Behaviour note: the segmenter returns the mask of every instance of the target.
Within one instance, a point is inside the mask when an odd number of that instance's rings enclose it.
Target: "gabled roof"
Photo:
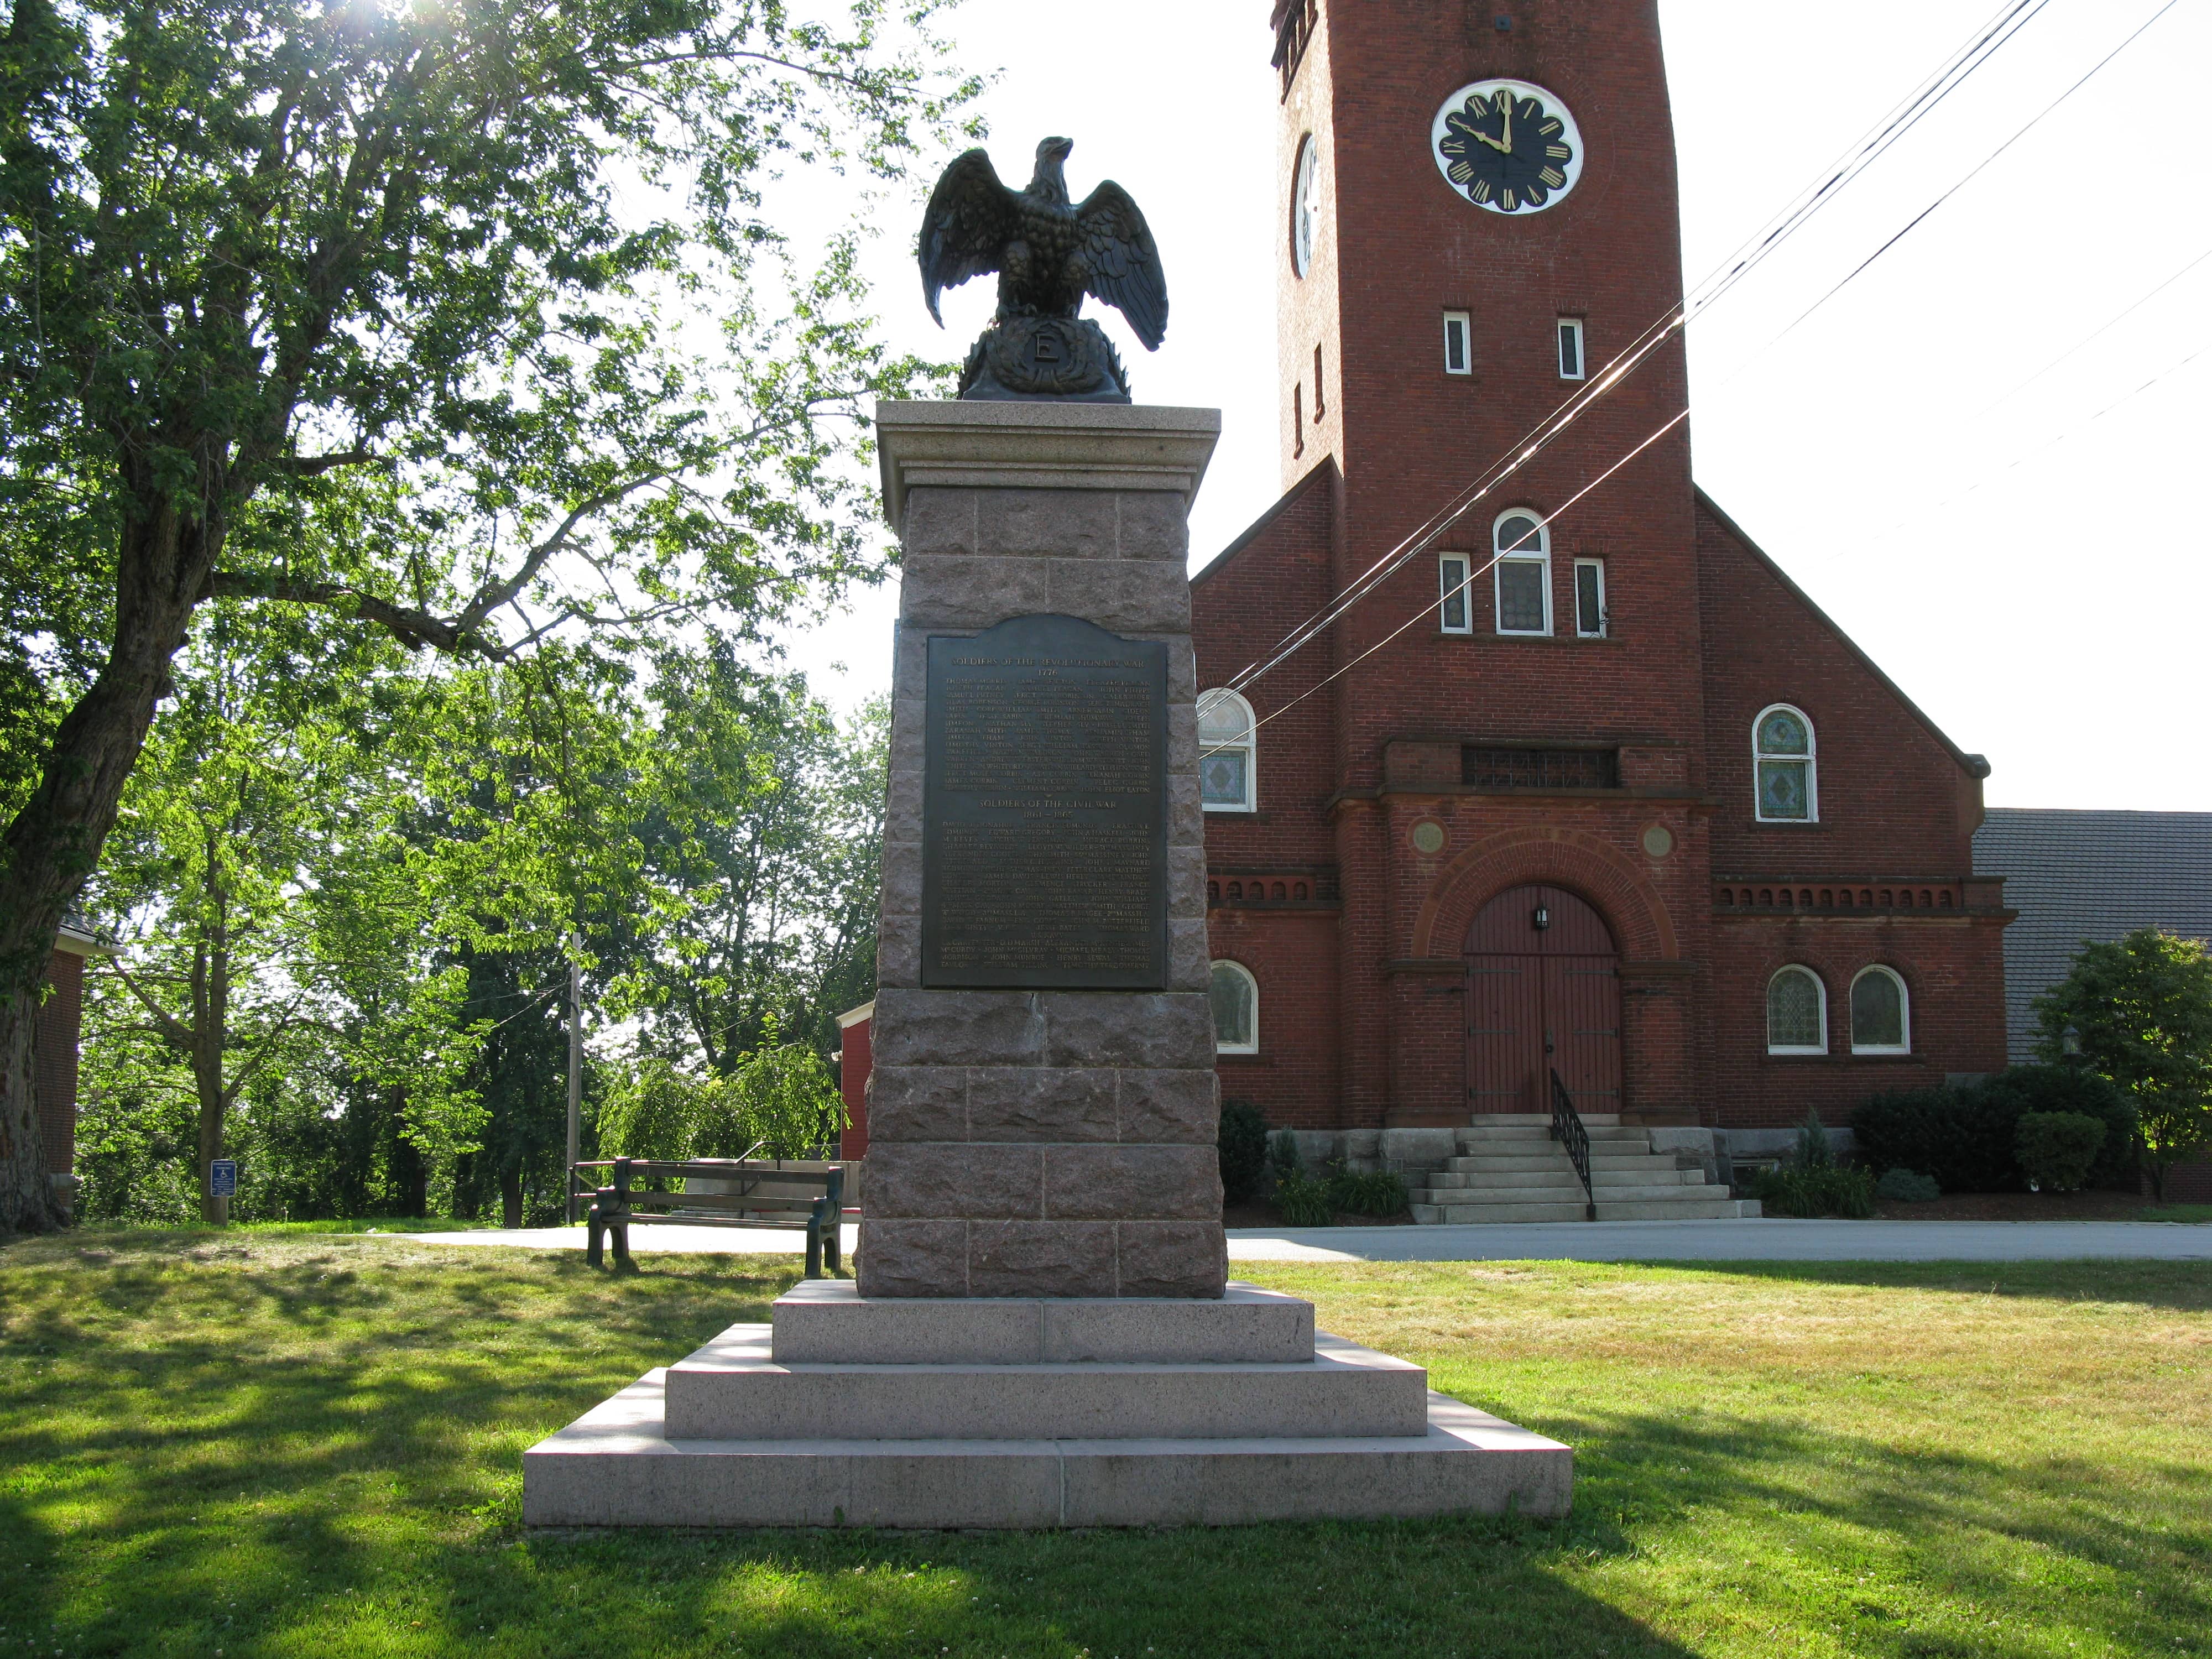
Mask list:
[[[1216,573],[1266,531],[1279,515],[1299,500],[1321,477],[1335,474],[1334,457],[1326,455],[1222,551],[1189,579],[1194,588]]]
[[[1823,627],[1827,629],[1926,731],[1936,739],[1964,770],[1978,779],[1989,777],[1992,768],[1984,756],[1962,750],[1809,596],[1700,488],[1694,489],[1698,505],[1711,514]]]
[[[2212,941],[2212,813],[1990,808],[1972,842],[1975,869],[2006,878],[2006,903],[2019,913],[2004,932],[2008,1054],[2016,1063],[2033,1058],[2033,997],[2064,979],[2082,942],[2113,940],[2144,926]]]

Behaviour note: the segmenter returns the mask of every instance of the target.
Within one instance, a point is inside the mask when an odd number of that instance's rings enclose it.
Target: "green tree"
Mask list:
[[[398,648],[374,640],[331,641],[327,627],[304,617],[287,629],[250,632],[223,608],[179,661],[175,706],[162,718],[130,781],[93,894],[127,945],[96,988],[89,1029],[93,1073],[138,1071],[144,1088],[161,1090],[163,1060],[177,1067],[191,1100],[195,1182],[211,1159],[228,1154],[232,1109],[255,1084],[337,1057],[364,1081],[401,1100],[410,1140],[426,1152],[468,1135],[476,1110],[459,1076],[470,1042],[454,1024],[463,976],[434,970],[428,955],[435,932],[400,823],[410,805],[403,767],[389,763],[402,703],[376,671]],[[223,1221],[228,1201],[203,1195],[202,1218]]]
[[[300,608],[455,657],[498,661],[551,638],[602,634],[618,652],[653,618],[716,609],[743,630],[879,565],[859,471],[844,466],[867,397],[906,391],[922,366],[888,359],[869,333],[848,242],[800,268],[781,241],[763,192],[781,168],[819,166],[896,178],[972,89],[933,66],[924,0],[905,7],[915,47],[887,37],[887,0],[854,0],[830,21],[795,21],[777,0],[326,4],[310,0],[14,0],[0,44],[0,550],[9,573],[51,568],[0,657],[1,729],[37,750],[0,780],[15,789],[0,847],[0,1228],[47,1226],[58,1216],[43,1173],[30,1056],[36,989],[62,915],[98,863],[176,657],[201,606],[230,597],[258,623]],[[716,320],[711,350],[684,332],[682,318]]]
[[[617,1011],[651,1010],[664,1052],[695,1051],[710,1072],[725,1076],[784,1035],[827,1054],[836,1044],[835,1015],[872,994],[888,742],[888,709],[878,702],[842,726],[798,676],[767,677],[748,670],[726,650],[665,655],[651,694],[657,708],[637,798],[652,803],[639,828],[643,880],[659,896],[659,907],[635,936],[635,963],[621,984]]]
[[[2069,1029],[2077,1033],[2082,1061],[2130,1094],[2158,1194],[2163,1200],[2167,1170],[2212,1140],[2212,957],[2203,942],[2146,927],[2116,941],[2084,943],[2066,980],[2034,999],[2040,1052],[2048,1061],[2063,1060]]]

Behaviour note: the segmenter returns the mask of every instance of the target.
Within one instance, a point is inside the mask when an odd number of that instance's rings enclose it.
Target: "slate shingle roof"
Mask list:
[[[2212,813],[1990,808],[1972,842],[1976,872],[2006,877],[2005,902],[2020,914],[2004,933],[2008,1059],[2017,1064],[2033,1060],[2033,1020],[2028,1006],[2035,994],[2063,979],[2081,942],[2112,940],[2145,925],[2212,940]]]

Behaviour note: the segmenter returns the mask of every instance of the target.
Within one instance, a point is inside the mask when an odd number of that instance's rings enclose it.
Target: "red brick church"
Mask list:
[[[1555,1069],[1582,1110],[1649,1124],[1778,1127],[1816,1107],[1833,1123],[1868,1094],[2005,1065],[2002,879],[1974,872],[1985,763],[1937,728],[1693,483],[1689,426],[1679,425],[1568,505],[1686,406],[1680,334],[1548,449],[1242,696],[1222,690],[1330,606],[1682,298],[1675,154],[1653,0],[1278,0],[1281,499],[1194,580],[1206,807],[1210,921],[1223,1094],[1257,1103],[1273,1123],[1322,1130],[1464,1125],[1487,1114],[1547,1112]]]

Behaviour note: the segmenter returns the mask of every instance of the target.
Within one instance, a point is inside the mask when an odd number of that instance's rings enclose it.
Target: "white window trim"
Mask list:
[[[1806,964],[1789,963],[1777,969],[1768,981],[1762,1008],[1762,1023],[1767,1029],[1766,1053],[1776,1055],[1826,1055],[1829,1051],[1828,1015],[1825,981],[1820,974]],[[1820,1041],[1816,1046],[1777,1045],[1771,1039],[1771,1000],[1773,985],[1783,975],[1799,972],[1809,976],[1816,987],[1820,1017]]]
[[[1473,354],[1471,313],[1461,311],[1447,311],[1443,313],[1443,339],[1444,373],[1455,376],[1468,376],[1472,374]],[[1451,368],[1450,351],[1450,331],[1455,322],[1459,325],[1462,343],[1462,366],[1456,368]]]
[[[1902,975],[1885,964],[1871,964],[1863,969],[1852,977],[1850,988],[1853,1011],[1851,1052],[1855,1054],[1909,1054],[1911,1051],[1911,1015],[1910,990]],[[1891,980],[1896,987],[1899,1000],[1901,1042],[1898,1044],[1861,1044],[1856,1037],[1855,1001],[1856,985],[1870,975],[1880,975]]]
[[[1498,635],[1510,637],[1548,637],[1554,632],[1551,550],[1548,523],[1544,515],[1532,507],[1522,507],[1507,509],[1494,519],[1491,543],[1493,552],[1493,625]],[[1538,629],[1508,629],[1503,623],[1502,580],[1506,565],[1516,563],[1537,564],[1540,567],[1544,624]],[[1538,527],[1538,552],[1506,554],[1499,546],[1499,530],[1507,520],[1517,517],[1534,519]]]
[[[1208,745],[1202,735],[1200,739],[1200,761],[1202,769],[1205,757],[1211,753],[1240,749],[1246,756],[1244,798],[1242,804],[1206,801],[1201,783],[1202,810],[1206,812],[1251,812],[1256,810],[1256,723],[1251,705],[1238,694],[1222,687],[1200,692],[1196,706],[1201,713],[1211,704],[1223,701],[1231,702],[1243,712],[1245,737],[1240,743]]]
[[[1815,823],[1820,821],[1817,728],[1808,716],[1796,706],[1776,702],[1759,710],[1753,723],[1753,785],[1755,822],[1790,825]],[[1759,763],[1766,761],[1802,761],[1806,763],[1807,813],[1802,818],[1777,818],[1765,816],[1759,781]],[[1760,748],[1759,732],[1768,714],[1785,711],[1802,721],[1807,736],[1807,749],[1803,756],[1769,753]]]
[[[1588,360],[1585,327],[1583,319],[1563,317],[1558,319],[1554,338],[1555,357],[1559,358],[1560,378],[1565,380],[1579,381],[1587,378]],[[1577,369],[1572,374],[1566,371],[1563,356],[1559,351],[1559,336],[1571,331],[1575,342]]]
[[[1604,638],[1609,635],[1609,620],[1605,561],[1601,558],[1578,558],[1574,561],[1575,578],[1574,599],[1576,634],[1580,638]],[[1598,603],[1598,626],[1595,631],[1585,631],[1581,626],[1579,572],[1586,567],[1595,569],[1597,574]]]
[[[1260,1024],[1260,997],[1255,976],[1243,964],[1230,959],[1215,959],[1210,964],[1210,973],[1228,968],[1245,981],[1251,997],[1251,1042],[1248,1044],[1223,1043],[1217,1032],[1217,1052],[1222,1054],[1250,1054],[1259,1052]]]
[[[1446,553],[1438,555],[1439,599],[1438,613],[1440,631],[1452,635],[1469,635],[1474,632],[1472,573],[1474,567],[1473,556],[1463,553]],[[1460,591],[1462,622],[1455,625],[1449,621],[1447,612],[1448,600],[1455,585]],[[1455,577],[1451,567],[1457,567]]]

